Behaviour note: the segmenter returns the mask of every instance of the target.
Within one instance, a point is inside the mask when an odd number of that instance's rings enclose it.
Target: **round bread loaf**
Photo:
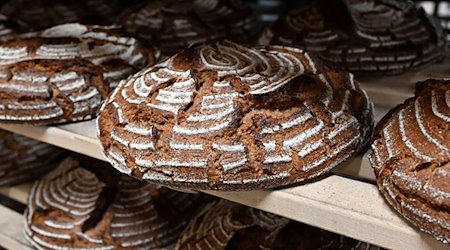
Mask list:
[[[87,24],[108,25],[113,22],[120,8],[118,0],[79,0],[75,1],[69,0],[10,0],[2,6],[0,12],[7,16],[21,19],[35,29],[44,29],[55,25],[73,22],[77,22]]]
[[[143,49],[134,38],[124,37],[117,28],[111,27],[89,26],[78,24],[64,24],[39,32],[25,34],[20,38],[5,42],[0,44],[0,104],[0,121],[22,122],[36,124],[51,124],[89,119],[96,115],[102,102],[119,81],[143,67],[148,63],[153,64],[155,59],[152,49]]]
[[[0,130],[0,186],[10,185],[14,185],[30,181],[47,173],[57,165],[62,158],[66,154],[64,150],[58,148],[35,140],[2,130]]]
[[[39,249],[160,249],[174,243],[191,218],[203,203],[200,195],[195,195],[177,192],[138,181],[124,175],[119,174],[106,163],[95,161],[91,159],[77,160],[68,157],[56,170],[35,184],[29,194],[27,209],[25,213],[25,235],[32,245]]]
[[[189,0],[185,1],[173,0],[157,0],[155,1],[150,1],[145,5],[132,8],[125,11],[121,15],[117,22],[134,35],[147,41],[161,49],[162,53],[170,55],[184,49],[189,45],[217,39],[221,39],[225,38],[237,41],[248,41],[257,37],[261,29],[261,23],[258,15],[253,9],[245,5],[239,0],[235,1],[219,0]]]
[[[403,216],[422,230],[431,234],[438,239],[446,243],[450,243],[450,93],[450,81],[432,80],[431,79],[417,84],[415,97],[409,99],[403,104],[392,110],[378,124],[369,158],[376,176],[379,189],[388,202],[392,206]]]
[[[207,205],[189,224],[182,234],[178,241],[175,249],[221,250],[230,249],[262,249],[266,250],[275,249],[291,249],[306,250],[329,249],[377,250],[381,248],[372,245],[300,223],[275,215],[252,208],[222,200]]]
[[[6,64],[10,64],[25,60],[36,59],[67,59],[82,58],[102,67],[104,71],[104,77],[110,84],[113,89],[120,80],[148,65],[153,65],[159,52],[150,47],[144,49],[137,40],[124,34],[123,30],[117,27],[111,26],[89,26],[76,23],[69,24],[60,25],[41,31],[24,34],[18,39],[0,44],[0,65]]]
[[[141,71],[121,83],[104,106],[98,119],[99,137],[106,155],[116,169],[141,179],[174,187],[192,189],[211,189],[230,190],[264,188],[288,184],[315,177],[325,173],[346,159],[357,153],[365,144],[370,134],[372,123],[372,107],[367,97],[351,74],[336,71],[312,60],[309,55],[297,49],[277,46],[261,48],[250,48],[225,41],[191,47],[159,64]]]
[[[389,0],[367,0],[361,1],[357,0],[335,1],[320,0],[311,5],[294,9],[267,29],[260,39],[259,44],[275,44],[297,46],[304,48],[309,52],[317,53],[321,59],[338,67],[352,72],[381,74],[390,73],[399,73],[409,68],[416,67],[432,63],[443,58],[445,48],[445,37],[439,25],[429,18],[423,10],[415,7],[414,3],[403,0],[399,1]]]
[[[108,85],[103,79],[102,74],[103,72],[101,68],[87,61],[76,59],[71,60],[35,60],[23,61],[7,65],[0,65],[0,121],[15,122],[20,122],[43,125],[92,119],[100,109],[102,103],[107,97],[110,92]]]

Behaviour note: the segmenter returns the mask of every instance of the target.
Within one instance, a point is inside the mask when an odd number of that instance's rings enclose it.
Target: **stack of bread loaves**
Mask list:
[[[445,39],[439,26],[421,10],[408,1],[378,0],[319,0],[291,11],[267,28],[261,37],[262,24],[258,11],[239,0],[157,0],[127,1],[85,0],[80,1],[30,0],[10,1],[0,7],[0,53],[0,122],[52,125],[97,118],[98,135],[104,154],[112,165],[75,154],[65,160],[53,171],[34,185],[29,197],[25,221],[25,234],[33,246],[40,249],[161,249],[175,243],[178,249],[380,249],[375,246],[304,225],[254,209],[223,201],[206,204],[210,199],[203,195],[180,193],[158,185],[164,185],[174,189],[235,191],[278,187],[324,176],[339,164],[361,152],[370,142],[373,126],[373,105],[353,74],[348,72],[377,74],[398,73],[438,61],[443,57]],[[379,123],[374,135],[370,155],[381,193],[393,207],[421,229],[448,243],[450,239],[449,181],[450,171],[450,81],[431,80],[418,85],[416,96],[393,110]],[[0,130],[0,185],[14,183],[48,172],[66,154],[54,147]]]

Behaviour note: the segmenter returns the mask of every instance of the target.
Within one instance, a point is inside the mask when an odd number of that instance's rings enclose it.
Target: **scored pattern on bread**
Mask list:
[[[124,35],[119,28],[112,26],[90,26],[74,23],[55,26],[39,32],[34,32],[22,35],[19,39],[0,44],[0,65],[11,64],[26,60],[37,59],[68,59],[82,58],[102,67],[105,72],[104,77],[110,84],[113,89],[120,80],[142,68],[147,65],[152,65],[155,61],[154,55],[155,51],[151,48],[147,49],[142,48],[136,39]]]
[[[163,53],[170,55],[184,49],[189,45],[213,40],[226,38],[238,41],[248,41],[257,36],[260,30],[261,24],[259,17],[255,11],[240,1],[212,0],[190,0],[186,1],[162,0],[148,2],[145,6],[134,7],[123,12],[117,22],[138,37],[158,46]]]
[[[71,121],[76,121],[90,119],[96,115],[101,106],[103,101],[110,94],[110,89],[102,77],[103,72],[101,68],[87,61],[76,59],[71,60],[36,60],[24,61],[13,64],[5,65],[0,65],[0,121],[21,122],[37,124],[52,124]]]
[[[0,186],[20,184],[34,179],[45,174],[55,167],[59,160],[65,155],[65,151],[56,147],[35,140],[2,130],[0,130]]]
[[[135,180],[127,176],[114,173],[108,166],[104,166],[93,163],[89,166],[95,171],[106,171],[109,175],[94,173],[82,167],[83,163],[68,157],[56,170],[34,185],[29,196],[27,209],[25,215],[25,234],[32,245],[39,249],[159,249],[174,243],[196,210],[200,208],[201,200],[199,195],[195,195],[177,192]],[[104,177],[105,181],[99,179]]]
[[[323,0],[313,5],[293,10],[266,30],[260,39],[259,44],[276,44],[300,46],[310,52],[316,53],[324,60],[346,70],[358,72],[379,72],[399,73],[409,68],[416,67],[432,63],[442,58],[445,50],[445,37],[438,23],[434,22],[422,9],[418,9],[412,2],[387,0],[377,1],[373,0],[361,1],[351,0],[330,2]]]
[[[422,230],[432,234],[438,239],[446,243],[450,242],[450,188],[449,184],[450,168],[450,81],[428,80],[417,85],[415,96],[393,110],[379,124],[369,157],[377,178],[377,182],[380,190],[390,204],[405,217]]]
[[[248,48],[226,41],[192,47],[155,66],[142,71],[122,83],[114,92],[103,108],[98,120],[99,136],[110,163],[122,172],[146,180],[176,187],[200,189],[244,189],[275,186],[304,180],[323,174],[357,152],[365,144],[371,129],[372,110],[369,100],[351,74],[335,71],[315,62],[305,53],[297,49],[285,47]]]
[[[189,224],[182,234],[176,245],[175,249],[217,250],[228,249],[334,249],[377,250],[381,248],[359,241],[355,240],[307,225],[292,221],[288,219],[266,212],[227,201],[222,200],[207,205]]]
[[[77,22],[85,24],[110,25],[113,21],[119,10],[119,4],[117,0],[79,0],[75,1],[67,0],[10,0],[2,6],[0,12],[9,17],[19,18],[35,29],[44,29],[55,25],[73,22]]]

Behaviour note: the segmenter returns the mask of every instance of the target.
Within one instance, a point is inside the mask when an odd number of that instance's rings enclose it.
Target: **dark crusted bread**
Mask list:
[[[432,63],[442,58],[445,50],[445,37],[440,27],[421,9],[415,7],[414,3],[403,0],[357,0],[335,1],[319,0],[312,5],[295,9],[290,12],[266,30],[260,39],[260,44],[276,44],[298,46],[312,52],[316,53],[325,61],[352,72],[383,74],[387,73],[399,73],[409,68],[416,67]]]
[[[213,40],[226,38],[236,41],[249,41],[259,35],[261,24],[258,14],[248,6],[243,4],[240,0],[235,1],[221,0],[189,0],[185,1],[175,0],[157,0],[155,1],[150,1],[144,6],[135,7],[125,11],[121,15],[117,22],[134,35],[147,41],[161,49],[162,53],[170,55],[184,49],[189,45]]]
[[[32,180],[45,174],[52,170],[66,154],[65,150],[35,140],[2,130],[0,130],[0,186],[10,185],[14,185],[26,182]]]
[[[77,22],[85,24],[110,25],[114,20],[120,8],[118,0],[40,0],[10,0],[2,6],[0,12],[7,16],[21,19],[35,29],[44,29],[55,25],[73,22]]]
[[[6,43],[0,44],[0,64],[9,64],[24,60],[35,59],[65,59],[82,58],[102,67],[105,72],[104,77],[110,84],[113,89],[120,80],[148,65],[154,65],[158,52],[151,47],[143,48],[137,40],[126,35],[122,29],[114,26],[91,26],[74,23],[69,24],[60,25],[41,31],[24,34],[18,39]]]
[[[201,196],[177,192],[138,181],[117,172],[106,163],[88,159],[77,160],[68,157],[56,170],[35,184],[32,189],[28,199],[27,209],[25,213],[25,235],[32,245],[39,249],[160,249],[174,243],[191,218],[203,204]]]
[[[264,188],[293,183],[324,174],[340,163],[358,152],[365,144],[370,134],[372,122],[372,111],[370,102],[351,74],[333,70],[311,59],[309,55],[297,49],[277,46],[261,48],[248,48],[226,41],[191,47],[159,64],[141,71],[120,84],[104,107],[98,119],[99,137],[106,155],[115,168],[122,172],[144,180],[181,188],[230,190]]]
[[[187,250],[191,249],[200,250],[253,249],[259,249],[263,250],[276,249],[303,250],[330,249],[377,250],[381,248],[372,245],[300,223],[272,214],[227,201],[222,200],[207,205],[189,224],[182,234],[178,241],[175,249],[180,250]]]
[[[28,123],[35,124],[51,124],[92,119],[97,113],[110,92],[110,89],[103,79],[101,68],[87,61],[76,59],[71,60],[38,60],[22,61],[14,64],[4,65],[0,65],[0,121]]]
[[[388,113],[377,126],[369,158],[376,176],[379,189],[388,202],[392,206],[404,217],[422,230],[431,234],[439,240],[446,243],[450,243],[450,81],[435,80],[431,79],[417,84],[415,97],[409,99]]]

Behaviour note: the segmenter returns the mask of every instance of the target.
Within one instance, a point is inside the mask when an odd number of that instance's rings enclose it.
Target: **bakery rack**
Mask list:
[[[427,234],[421,232],[409,224],[387,205],[377,189],[371,169],[366,154],[362,154],[342,164],[329,175],[320,179],[281,189],[249,191],[243,192],[228,192],[208,191],[209,194],[270,212],[292,219],[391,249],[450,249],[450,245],[444,245]],[[450,59],[440,63],[415,71],[396,76],[384,77],[380,79],[360,78],[361,83],[375,104],[375,120],[379,120],[389,109],[413,95],[414,87],[412,83],[432,77],[439,78],[450,77]],[[0,124],[0,128],[102,160],[106,160],[101,151],[99,142],[96,137],[96,131],[95,120],[49,127],[37,127],[25,125]],[[0,246],[9,249],[31,249],[22,235],[22,216],[23,204],[18,212],[2,204],[0,211],[3,219],[0,219]],[[0,195],[12,203],[24,204],[32,183],[0,189]]]

